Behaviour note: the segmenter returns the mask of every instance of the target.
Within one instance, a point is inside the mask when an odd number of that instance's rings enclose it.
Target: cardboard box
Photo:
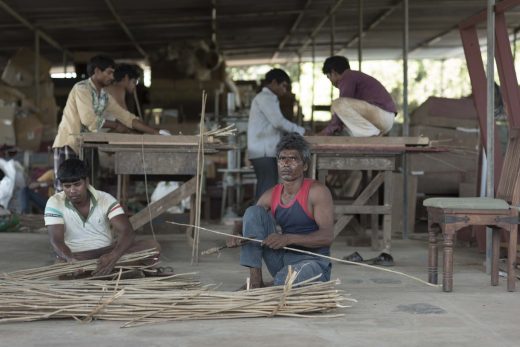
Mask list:
[[[54,98],[53,97],[49,98],[43,98],[40,100],[40,104],[38,108],[38,117],[41,122],[46,126],[53,128],[57,128],[58,107]]]
[[[448,128],[464,127],[465,128],[478,128],[479,126],[476,108],[475,107],[472,98],[451,99],[447,98],[429,97],[426,101],[417,108],[410,116],[410,125],[427,125]]]
[[[1,102],[0,104],[20,104],[23,99],[25,99],[25,95],[23,93],[16,89],[3,84],[0,84],[0,98]]]
[[[43,99],[50,98],[54,98],[54,83],[51,81],[44,81],[39,84],[39,90],[40,98]],[[32,85],[31,86],[21,87],[16,88],[28,98],[34,100],[36,94],[35,87],[36,86]]]
[[[10,58],[1,76],[2,80],[9,85],[15,87],[28,87],[34,84],[35,66],[35,55],[33,51],[26,48],[22,48],[17,51],[14,56]],[[39,59],[39,81],[46,81],[50,80],[49,72],[51,67],[50,62],[40,56]]]
[[[14,126],[14,119],[16,111],[16,106],[0,106],[0,146],[4,144],[13,146],[16,145],[16,142]]]
[[[18,148],[26,150],[39,151],[43,133],[44,127],[36,115],[30,114],[20,114],[15,119],[16,143]]]

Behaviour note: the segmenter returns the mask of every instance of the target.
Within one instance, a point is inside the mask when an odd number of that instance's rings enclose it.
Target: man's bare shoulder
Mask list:
[[[322,183],[318,181],[313,181],[309,191],[309,197],[311,200],[320,199],[326,199],[332,201],[332,195],[328,187]]]

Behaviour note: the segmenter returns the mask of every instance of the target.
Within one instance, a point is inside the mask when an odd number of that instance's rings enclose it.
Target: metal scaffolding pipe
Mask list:
[[[359,0],[358,3],[358,46],[357,44],[358,50],[358,70],[362,72],[362,58],[363,36],[363,0]]]
[[[409,7],[408,0],[404,0],[403,3],[403,57],[403,136],[409,136],[409,126],[408,103],[408,60],[409,38]],[[403,227],[403,239],[408,239],[408,221],[409,217],[408,208],[410,202],[408,200],[408,158],[405,151],[403,154],[403,220],[404,218]]]
[[[487,0],[487,65],[486,69],[487,75],[487,136],[486,150],[487,164],[486,196],[494,199],[494,149],[495,141],[494,137],[495,133],[494,108],[494,74],[495,46],[495,0]],[[486,228],[486,272],[491,273],[492,233],[491,228]]]
[[[148,54],[146,52],[135,39],[133,35],[128,27],[123,21],[116,11],[113,5],[110,0],[105,0],[105,2],[107,6],[118,23],[137,50],[144,58],[148,58]]]
[[[39,108],[40,106],[40,50],[40,38],[39,31],[37,30],[33,33],[35,34],[34,49],[34,91],[35,95],[34,95],[36,107]]]

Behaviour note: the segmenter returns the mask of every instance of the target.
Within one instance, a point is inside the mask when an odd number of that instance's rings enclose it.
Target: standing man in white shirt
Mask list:
[[[260,93],[253,99],[250,112],[247,135],[248,139],[248,156],[253,165],[257,179],[257,187],[255,197],[256,202],[263,193],[278,183],[278,172],[276,156],[276,146],[285,133],[294,132],[303,135],[306,130],[302,127],[289,121],[284,117],[281,111],[278,97],[282,96],[289,91],[289,87],[291,82],[287,73],[280,69],[272,69],[265,76],[265,85]]]

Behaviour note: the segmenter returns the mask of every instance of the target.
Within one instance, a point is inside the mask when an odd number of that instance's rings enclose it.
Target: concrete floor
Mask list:
[[[483,256],[474,249],[456,248],[455,256],[454,293],[444,293],[438,288],[432,288],[400,276],[359,267],[339,264],[333,266],[333,277],[341,280],[340,288],[360,301],[351,308],[340,310],[346,315],[341,318],[270,318],[176,322],[135,328],[121,329],[118,322],[98,321],[84,325],[71,320],[59,320],[0,325],[0,346],[116,346],[267,346],[273,344],[280,346],[443,346],[518,346],[520,342],[520,331],[518,320],[520,309],[520,292],[508,293],[505,288],[505,280],[501,277],[499,287],[489,286],[490,279],[482,270]],[[248,272],[237,264],[238,250],[226,250],[219,256],[202,256],[198,266],[190,266],[191,251],[181,234],[159,234],[157,238],[163,246],[165,264],[174,266],[177,273],[198,271],[203,283],[222,283],[221,290],[233,290],[243,284]],[[46,234],[22,233],[0,233],[0,272],[44,265],[52,262]],[[426,279],[427,245],[425,241],[393,240],[393,254],[397,264],[393,269]],[[339,238],[333,246],[333,256],[341,257],[357,249],[366,259],[377,254],[369,249],[346,247]],[[202,233],[200,251],[223,242],[218,237]],[[231,229],[219,225],[219,230]]]

